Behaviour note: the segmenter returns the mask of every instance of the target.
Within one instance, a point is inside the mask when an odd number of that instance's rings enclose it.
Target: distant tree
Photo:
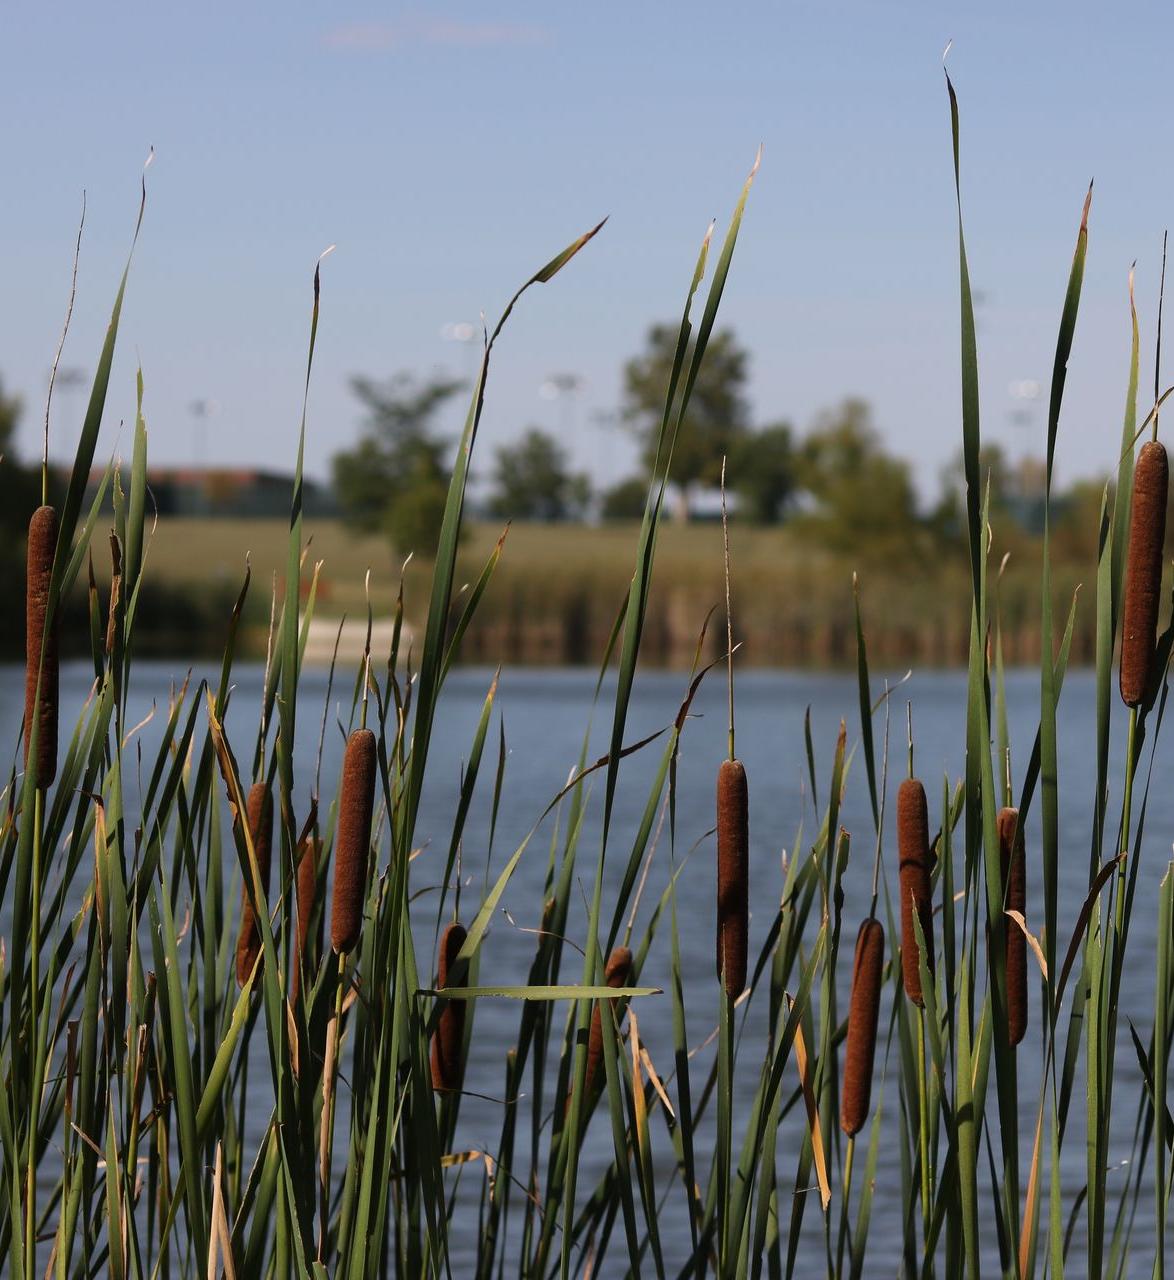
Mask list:
[[[690,493],[697,485],[717,485],[723,456],[731,456],[749,431],[749,408],[745,394],[748,354],[729,330],[712,333],[676,442],[672,462],[672,478],[682,495],[677,515],[688,518]],[[645,467],[652,468],[679,333],[674,326],[654,325],[648,332],[644,352],[628,362],[624,369],[622,419],[640,440]]]
[[[625,520],[642,519],[649,488],[648,482],[638,477],[630,477],[619,482],[602,495],[601,513],[603,520]]]
[[[1053,497],[1053,516],[1052,553],[1058,560],[1074,562],[1082,561],[1091,567],[1096,564],[1100,527],[1101,506],[1107,491],[1112,502],[1112,489],[1106,476],[1077,479],[1070,486]]]
[[[979,453],[979,504],[989,499],[991,525],[1006,537],[1012,530],[1029,533],[1040,533],[1043,527],[1045,466],[1041,459],[1027,455],[1013,463],[998,442],[983,444]],[[943,541],[965,544],[967,537],[967,515],[966,484],[963,454],[960,450],[942,472],[940,498],[929,519],[930,526]],[[1058,513],[1060,504],[1059,495],[1055,495]]]
[[[907,463],[886,453],[871,422],[869,406],[860,400],[848,399],[834,411],[822,415],[813,431],[804,439],[799,453],[798,474],[801,486],[810,496],[813,508],[800,521],[801,527],[831,549],[861,553],[906,537],[917,526],[914,493]]]
[[[493,491],[489,505],[491,512],[498,517],[543,521],[556,521],[582,517],[590,500],[590,484],[585,474],[570,472],[566,451],[552,435],[532,426],[516,444],[499,446],[496,451],[493,478]]]
[[[367,412],[359,441],[354,449],[338,452],[333,459],[334,486],[347,521],[359,530],[385,533],[399,553],[435,554],[450,476],[446,458],[451,442],[435,433],[435,417],[463,384],[459,381],[438,377],[419,383],[411,374],[401,373],[383,382],[355,376],[350,386]]]
[[[757,523],[768,524],[779,521],[795,489],[797,460],[792,430],[789,424],[781,422],[743,436],[737,443],[727,468],[727,483],[740,497],[739,514]]]
[[[9,535],[3,539],[6,547],[19,547],[26,532],[29,518],[42,499],[40,467],[39,462],[28,467],[22,463],[16,448],[16,433],[22,410],[22,403],[18,395],[6,393],[0,379],[0,530]],[[49,479],[50,491],[48,497],[49,502],[60,502],[57,479],[51,472]],[[18,560],[23,579],[23,551]]]
[[[931,523],[945,535],[965,540],[967,533],[967,508],[964,454],[960,449],[940,473],[940,496],[931,516]],[[989,485],[991,515],[1006,512],[1012,495],[1013,487],[1011,468],[1001,444],[990,442],[981,446],[979,453],[980,501],[984,499]]]

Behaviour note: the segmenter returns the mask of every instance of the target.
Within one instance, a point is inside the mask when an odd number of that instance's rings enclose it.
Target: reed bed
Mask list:
[[[57,776],[59,668],[57,620],[49,611],[51,579],[58,538],[58,517],[54,506],[42,505],[30,517],[27,551],[26,600],[26,672],[24,726],[24,762],[27,770],[29,755],[35,741],[35,771],[39,786],[49,787]]]
[[[352,951],[360,935],[365,896],[376,780],[376,739],[371,729],[361,728],[353,732],[347,742],[340,787],[331,924],[331,942],[335,953],[342,954]]]
[[[92,508],[81,509],[105,409],[129,266],[121,279],[63,502],[30,522],[26,715],[0,815],[0,882],[7,911],[0,977],[0,1257],[20,1280],[119,1277],[615,1276],[1164,1275],[1174,1133],[1167,1090],[1174,1025],[1174,863],[1155,902],[1137,894],[1139,864],[1171,833],[1145,829],[1174,634],[1160,598],[1167,463],[1156,438],[1162,393],[1139,415],[1140,326],[1130,298],[1131,355],[1116,477],[1101,503],[1095,583],[1057,615],[1047,532],[1039,590],[1039,724],[1032,742],[1010,741],[992,527],[981,473],[977,346],[963,227],[958,100],[949,85],[959,235],[962,416],[970,573],[963,777],[910,776],[888,793],[890,687],[874,688],[867,646],[867,580],[857,596],[858,719],[819,760],[810,726],[778,725],[804,738],[810,826],[793,835],[749,826],[746,772],[733,753],[735,632],[725,555],[730,756],[719,765],[715,830],[685,830],[677,801],[694,779],[692,702],[711,669],[704,610],[678,712],[659,732],[634,740],[630,717],[673,450],[718,313],[757,162],[719,247],[706,232],[693,267],[628,594],[602,649],[595,698],[608,749],[593,759],[589,723],[568,780],[506,857],[494,845],[509,753],[494,678],[468,744],[444,832],[427,829],[420,812],[446,680],[503,552],[498,546],[467,585],[456,567],[467,480],[506,320],[583,253],[600,228],[578,237],[523,284],[487,337],[453,471],[422,633],[406,652],[403,590],[391,602],[391,649],[333,673],[312,770],[302,752],[322,709],[307,704],[300,663],[322,568],[309,560],[301,514],[301,460],[309,415],[303,406],[286,559],[255,731],[230,718],[239,630],[254,586],[245,570],[216,680],[181,683],[159,702],[157,750],[127,720],[138,598],[150,551],[143,377],[139,377],[130,467],[109,469]],[[1059,818],[1090,798],[1061,790],[1057,718],[1080,608],[1092,610],[1097,708],[1086,743],[1096,762],[1087,864],[1060,856]],[[77,720],[58,736],[57,617],[91,554],[111,547],[110,591],[87,578],[93,689]],[[700,924],[679,911],[678,890],[695,846],[717,845],[717,974],[687,988],[683,958]],[[478,1023],[488,1001],[517,1014],[486,1131],[465,1126],[469,1066],[494,1051]],[[1088,244],[1089,201],[1085,201],[1061,311],[1047,427],[1048,495]],[[524,974],[505,961],[506,893],[523,860],[538,865],[547,849]],[[1126,965],[1155,965],[1154,1009],[1124,1023],[1120,994]],[[772,895],[749,902],[750,856],[786,847]],[[841,941],[847,888],[862,897],[873,897],[851,955]],[[318,794],[326,732],[344,751],[337,791]],[[1130,947],[1131,924],[1153,915],[1160,931],[1156,958]],[[848,787],[867,795],[871,830],[845,830]],[[663,1006],[672,1044],[651,1050],[640,1029]],[[488,848],[477,848],[467,820],[474,802],[490,807]],[[306,375],[308,405],[322,285],[315,269]],[[1110,719],[1114,665],[1130,723],[1122,742]],[[1060,918],[1060,884],[1078,889],[1080,912]],[[105,493],[114,499],[111,538],[95,537]],[[886,1221],[873,1213],[884,1158]],[[653,763],[638,783],[626,763],[636,754]]]
[[[432,1042],[431,1068],[433,1088],[439,1092],[459,1092],[463,1069],[463,1057],[465,1018],[465,1001],[449,997],[441,1009]],[[462,948],[467,940],[467,930],[458,922],[452,922],[446,928],[440,938],[437,986],[442,990],[449,986]]]
[[[247,797],[246,818],[252,851],[256,861],[259,879],[264,895],[257,903],[257,908],[263,911],[267,908],[267,896],[270,880],[272,853],[273,817],[272,796],[267,784],[259,782],[251,787]],[[242,880],[241,893],[241,923],[237,946],[237,981],[242,988],[248,982],[261,955],[261,938],[257,911],[250,893],[251,879]]]

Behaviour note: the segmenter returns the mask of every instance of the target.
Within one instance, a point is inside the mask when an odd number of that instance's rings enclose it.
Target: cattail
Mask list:
[[[258,782],[251,787],[247,798],[246,817],[249,833],[256,859],[263,891],[267,893],[270,875],[273,823],[272,797],[266,783]],[[250,881],[246,879],[242,884],[241,924],[237,947],[237,983],[243,987],[252,973],[262,947],[260,930],[249,893]]]
[[[597,1086],[602,1088],[603,1077],[601,1073],[603,1048],[602,1009],[598,1001],[594,1006],[589,1032],[585,1080],[585,1098],[592,1099]],[[623,987],[629,980],[633,959],[631,950],[624,946],[617,946],[611,951],[605,969],[605,984],[614,990]],[[565,1102],[565,1111],[569,1109],[572,1094],[568,1093]]]
[[[52,570],[58,538],[58,517],[55,507],[43,505],[34,512],[29,522],[27,558],[26,601],[26,680],[24,730],[24,757],[27,770],[31,735],[36,714],[37,738],[36,772],[38,787],[47,788],[55,780],[57,766],[58,708],[58,641],[56,616],[47,627],[47,618]]]
[[[1005,964],[1007,999],[1008,1040],[1011,1047],[1017,1046],[1024,1037],[1027,1024],[1027,969],[1026,938],[1016,922],[1006,919]],[[1026,877],[1024,835],[1019,827],[1018,810],[1008,807],[998,813],[997,826],[1001,855],[1003,880],[1006,886],[1006,909],[1024,914],[1026,905]]]
[[[856,943],[848,1020],[840,1124],[845,1134],[853,1138],[866,1123],[869,1111],[884,957],[884,928],[877,919],[870,917],[861,924]]]
[[[917,939],[913,921],[915,908],[925,942],[927,967],[932,974],[934,949],[927,803],[924,788],[918,780],[909,778],[902,782],[898,792],[897,821],[902,938],[901,943],[904,986],[908,998],[921,1007],[923,1000]]]
[[[296,1004],[300,993],[302,970],[307,961],[307,948],[310,922],[314,909],[317,885],[317,866],[319,842],[313,836],[307,836],[302,845],[302,849],[296,872],[296,941],[291,989],[291,1001]]]
[[[465,1015],[465,1004],[463,1000],[449,999],[444,1002],[432,1042],[431,1069],[433,1088],[437,1091],[459,1091],[461,1081]],[[453,922],[446,927],[440,941],[438,961],[438,988],[444,988],[448,983],[450,971],[467,936],[465,928],[459,923]]]
[[[597,1084],[602,1088],[603,1078],[603,1051],[602,1008],[598,1001],[593,1011],[589,1034],[585,1082],[585,1097],[592,1097]],[[605,970],[605,984],[614,990],[625,986],[629,978],[633,957],[629,948],[617,945],[609,955]]]
[[[358,729],[351,734],[346,747],[339,798],[331,927],[332,948],[338,954],[349,952],[357,943],[361,928],[366,875],[370,844],[376,770],[376,738],[370,729]]]
[[[1135,707],[1141,703],[1148,685],[1155,651],[1156,628],[1160,602],[1168,486],[1168,462],[1165,447],[1157,441],[1149,441],[1140,450],[1135,469],[1126,572],[1119,679],[1121,696],[1126,706]]]
[[[730,999],[736,999],[745,987],[747,970],[748,908],[748,795],[745,769],[740,761],[726,759],[720,765],[717,783],[717,963],[719,979],[724,976],[725,990]]]

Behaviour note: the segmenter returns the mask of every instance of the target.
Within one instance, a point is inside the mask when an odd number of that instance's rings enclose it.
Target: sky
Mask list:
[[[39,454],[47,378],[63,321],[83,191],[87,202],[76,306],[61,367],[92,373],[133,228],[143,159],[155,148],[99,457],[129,448],[136,363],[142,366],[151,458],[156,464],[221,463],[293,468],[300,414],[314,264],[325,247],[318,351],[308,405],[307,471],[321,478],[361,427],[350,376],[473,372],[476,348],[451,336],[495,319],[515,288],[555,252],[607,214],[605,230],[555,281],[525,296],[498,345],[487,394],[478,469],[488,472],[493,448],[536,424],[555,432],[600,486],[634,467],[634,445],[615,421],[623,361],[639,350],[649,323],[678,318],[699,242],[711,217],[722,231],[759,146],[764,149],[719,317],[749,347],[754,418],[809,427],[817,412],[850,394],[870,400],[887,447],[909,458],[926,501],[960,443],[957,236],[943,49],[961,102],[963,212],[977,312],[984,434],[1016,456],[1044,451],[1046,388],[1084,192],[1095,177],[1088,264],[1057,449],[1060,481],[1113,466],[1128,376],[1128,270],[1136,259],[1145,398],[1150,397],[1162,233],[1174,213],[1168,64],[1174,16],[1161,5],[893,3],[530,3],[154,5],[38,5],[8,2],[0,11],[0,244],[0,379],[25,400],[19,450]],[[85,397],[66,386],[55,396],[50,453],[71,457]],[[549,399],[557,376],[575,375],[578,393]]]

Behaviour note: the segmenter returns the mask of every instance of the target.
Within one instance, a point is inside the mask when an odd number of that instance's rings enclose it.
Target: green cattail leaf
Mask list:
[[[251,1012],[250,1003],[255,977],[252,973],[240,989],[236,1000],[228,1030],[217,1051],[212,1068],[205,1082],[196,1115],[196,1128],[202,1139],[207,1136],[209,1126],[215,1117],[236,1049]]]
[[[1174,967],[1171,960],[1172,944],[1171,933],[1174,928],[1174,863],[1170,863],[1159,889],[1153,1065],[1155,1185],[1156,1280],[1164,1280],[1168,1206],[1166,1174],[1168,1147],[1174,1137],[1174,1125],[1170,1124],[1166,1103],[1170,1045],[1174,1022]]]

